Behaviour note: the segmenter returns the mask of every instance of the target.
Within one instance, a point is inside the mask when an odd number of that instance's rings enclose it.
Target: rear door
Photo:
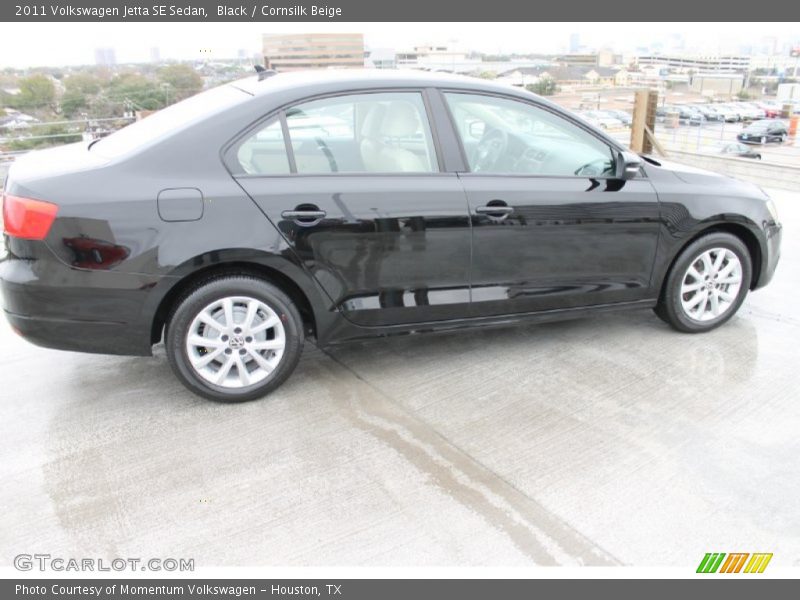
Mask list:
[[[276,115],[255,128],[228,152],[226,159],[237,180],[259,206],[328,295],[333,308],[360,326],[386,326],[464,317],[469,315],[470,222],[465,195],[456,174],[442,172],[424,94],[420,89],[346,94],[303,102]]]
[[[475,316],[490,316],[636,301],[651,297],[650,280],[659,233],[659,205],[653,186],[643,175],[624,182],[613,177],[615,154],[607,143],[573,121],[535,104],[503,96],[457,92],[443,93],[463,148],[467,170],[460,176],[467,195],[473,227],[472,299]]]

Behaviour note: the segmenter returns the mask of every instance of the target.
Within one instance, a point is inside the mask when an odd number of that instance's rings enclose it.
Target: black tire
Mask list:
[[[689,333],[700,333],[712,330],[726,322],[736,313],[747,295],[752,277],[752,262],[748,249],[740,239],[732,234],[721,232],[713,232],[699,238],[687,246],[678,256],[664,282],[658,304],[654,310],[659,317],[678,331]],[[704,251],[719,247],[731,250],[741,262],[742,277],[741,284],[736,298],[727,310],[717,317],[706,321],[696,320],[687,315],[682,306],[681,287],[686,271]]]
[[[202,397],[219,402],[243,402],[261,398],[281,385],[293,373],[301,354],[304,342],[304,331],[302,319],[296,306],[282,290],[265,280],[249,275],[230,274],[203,281],[185,293],[175,306],[167,320],[165,342],[166,353],[171,367],[176,376],[189,390]],[[186,337],[193,320],[203,309],[213,302],[230,296],[246,296],[264,303],[279,316],[285,336],[285,346],[277,366],[262,381],[246,387],[232,388],[214,384],[200,376],[191,364],[186,348]]]

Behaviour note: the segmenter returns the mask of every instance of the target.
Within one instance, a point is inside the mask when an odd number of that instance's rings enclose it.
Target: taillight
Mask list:
[[[3,210],[4,232],[10,236],[23,239],[38,240],[44,239],[48,233],[58,211],[58,206],[53,203],[5,194],[3,198]]]

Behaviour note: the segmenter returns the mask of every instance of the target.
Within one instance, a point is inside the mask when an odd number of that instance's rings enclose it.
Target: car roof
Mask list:
[[[511,86],[494,83],[488,80],[456,74],[413,70],[351,69],[326,69],[277,73],[269,75],[257,75],[236,81],[229,84],[255,96],[266,95],[278,90],[292,89],[296,90],[323,87],[333,84],[352,89],[379,87],[450,87],[480,89],[489,91],[516,92],[521,91]]]

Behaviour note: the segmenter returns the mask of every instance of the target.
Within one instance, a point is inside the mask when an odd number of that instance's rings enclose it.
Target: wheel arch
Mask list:
[[[754,289],[761,275],[763,251],[758,238],[751,228],[740,222],[721,221],[709,223],[686,239],[675,251],[664,274],[660,288],[660,295],[663,293],[667,280],[679,257],[688,246],[702,237],[711,233],[720,232],[731,234],[741,240],[747,249],[751,259],[751,280],[748,286],[750,290]]]
[[[262,261],[231,257],[227,260],[207,264],[199,257],[188,262],[188,264],[201,263],[200,267],[187,271],[185,266],[174,271],[172,278],[176,281],[160,296],[152,313],[150,328],[150,344],[158,343],[162,339],[168,316],[177,303],[188,290],[204,282],[222,276],[236,274],[258,277],[279,287],[298,307],[306,334],[316,336],[319,324],[318,316],[321,299],[312,281],[297,282],[300,277],[288,275],[286,265],[266,264]],[[278,259],[292,267],[291,263],[282,259]]]

